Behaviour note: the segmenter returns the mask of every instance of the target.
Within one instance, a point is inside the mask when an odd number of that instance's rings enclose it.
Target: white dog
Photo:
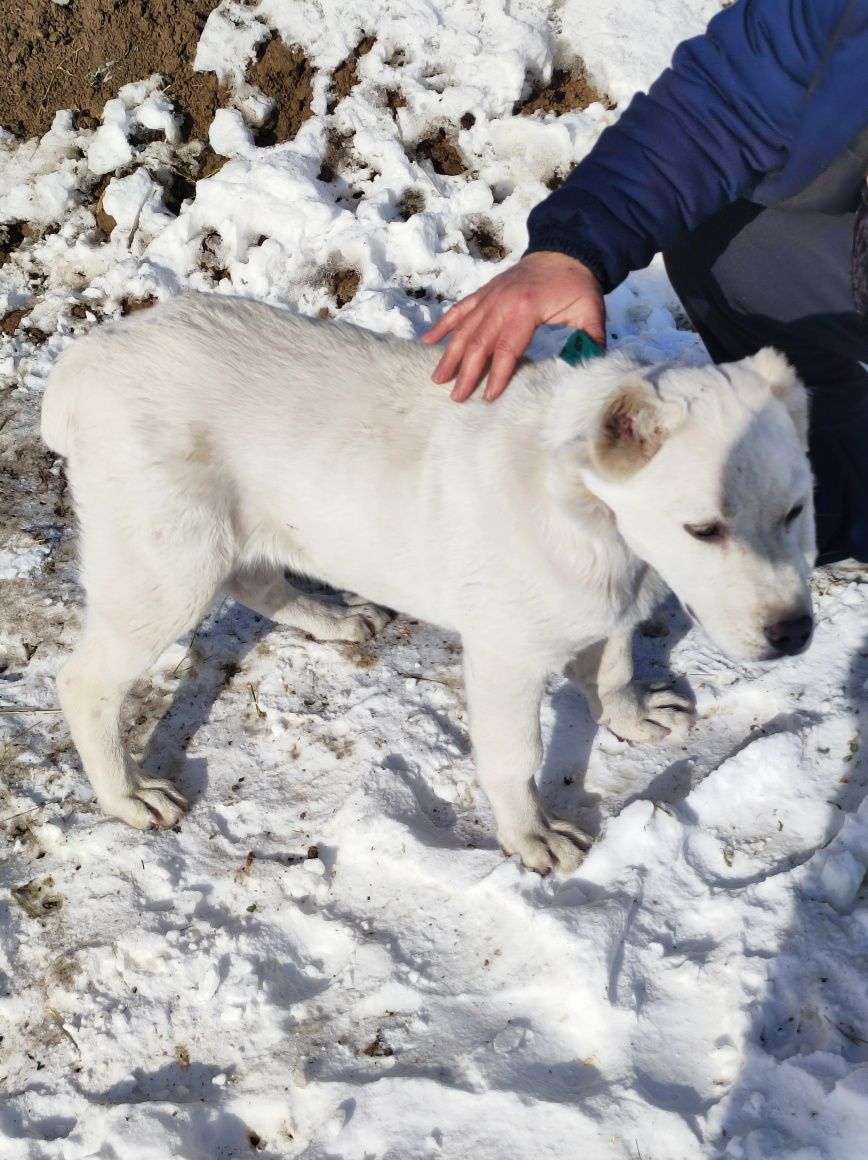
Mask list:
[[[657,684],[632,681],[630,633],[669,585],[723,651],[746,660],[770,659],[805,648],[812,626],[807,579],[814,555],[811,477],[806,456],[806,394],[783,358],[771,349],[733,365],[701,368],[645,367],[616,354],[575,369],[559,360],[522,366],[505,398],[493,407],[474,401],[459,407],[428,381],[439,354],[424,347],[238,299],[193,295],[92,332],[61,357],[47,387],[41,431],[48,446],[66,457],[80,527],[82,576],[88,600],[84,636],[58,678],[61,702],[101,808],[139,828],[175,824],[186,803],[170,782],[144,777],[124,750],[119,717],[127,689],[170,642],[198,623],[222,587],[256,612],[324,639],[363,641],[388,618],[375,605],[323,603],[301,594],[284,578],[287,569],[457,631],[463,639],[467,699],[478,778],[493,806],[501,845],[537,871],[574,869],[591,839],[542,805],[533,779],[541,760],[539,710],[547,674],[566,665],[599,720],[622,738],[647,741],[687,726],[692,703]]]

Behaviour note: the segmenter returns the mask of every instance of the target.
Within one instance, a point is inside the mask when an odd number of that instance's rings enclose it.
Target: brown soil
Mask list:
[[[423,211],[426,205],[424,194],[419,190],[407,188],[398,200],[396,207],[398,213],[405,221],[416,214]]]
[[[0,223],[0,268],[4,265],[11,253],[15,251],[24,239],[25,235],[23,223]]]
[[[318,180],[325,182],[332,182],[351,161],[354,131],[341,133],[331,125],[327,132],[320,170],[318,174]]]
[[[596,101],[608,108],[614,108],[613,103],[608,96],[597,89],[590,80],[582,61],[576,59],[567,67],[554,69],[550,83],[544,86],[538,82],[532,87],[530,95],[514,107],[513,113],[527,115],[539,112],[543,114],[553,112],[559,115],[577,109],[583,109]]]
[[[122,85],[159,73],[168,81],[170,94],[187,117],[187,134],[204,139],[220,97],[215,76],[191,71],[201,29],[218,0],[73,0],[66,6],[27,0],[4,0],[0,37],[0,59],[6,66],[0,70],[0,125],[23,137],[43,134],[50,126],[56,109],[77,109],[87,125],[99,117],[105,104]]]
[[[274,103],[274,111],[271,118],[256,135],[257,144],[266,145],[281,143],[293,139],[301,125],[312,114],[310,106],[314,71],[299,47],[286,45],[275,35],[261,46],[259,57],[248,78]]]
[[[365,37],[343,62],[338,66],[333,75],[332,84],[332,91],[329,103],[328,111],[332,112],[340,100],[349,95],[358,80],[357,67],[360,58],[370,52],[376,42],[374,37]]]
[[[415,145],[415,156],[419,159],[427,159],[436,173],[443,175],[454,176],[464,174],[468,167],[453,135],[454,129],[447,130],[445,126],[440,126],[421,138]]]
[[[218,106],[230,104],[231,94],[222,88],[213,74],[194,72],[192,66],[201,30],[219,0],[73,0],[65,7],[42,0],[4,0],[3,22],[0,26],[0,60],[8,66],[0,72],[0,124],[22,138],[42,134],[50,127],[56,109],[70,108],[76,112],[78,124],[85,128],[96,127],[104,105],[125,84],[159,73],[166,81],[167,93],[181,114],[184,139],[207,140],[208,129]],[[257,143],[265,145],[291,140],[309,115],[313,70],[298,47],[285,45],[276,35],[263,42],[248,77],[275,105],[272,117],[256,133]],[[341,94],[355,83],[355,59],[371,46],[364,41],[342,68]],[[209,176],[223,163],[208,148],[200,160],[199,177]]]
[[[507,257],[509,252],[503,244],[500,228],[497,224],[484,217],[479,217],[471,222],[466,230],[465,235],[471,255],[490,261],[501,261]]]
[[[400,108],[406,107],[407,103],[406,99],[400,91],[392,89],[387,89],[384,94],[384,99],[387,106],[394,116]]]
[[[352,267],[344,266],[335,262],[327,267],[325,274],[325,283],[330,293],[335,300],[338,308],[342,307],[353,299],[359,287],[361,280],[360,272]]]
[[[0,318],[0,333],[8,335],[14,334],[22,322],[30,312],[30,307],[11,310]]]

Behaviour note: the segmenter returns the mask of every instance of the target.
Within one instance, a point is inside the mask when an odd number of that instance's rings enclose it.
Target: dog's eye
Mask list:
[[[788,525],[792,523],[803,511],[803,504],[800,503],[796,505],[789,511],[785,517],[785,523]]]
[[[693,538],[706,542],[719,543],[724,540],[726,531],[725,526],[720,523],[717,522],[704,525],[684,525],[685,529]]]

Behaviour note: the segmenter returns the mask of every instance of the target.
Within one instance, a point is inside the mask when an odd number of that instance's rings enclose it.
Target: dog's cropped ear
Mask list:
[[[668,437],[682,422],[686,413],[684,404],[678,400],[662,400],[650,384],[639,377],[623,383],[614,396],[609,399],[603,410],[597,435],[592,448],[593,459],[600,472],[611,477],[625,478],[636,472],[653,458]]]
[[[773,396],[784,403],[795,425],[803,446],[807,448],[808,430],[808,394],[797,373],[783,354],[771,347],[765,347],[754,355],[744,360],[745,364],[769,384]]]

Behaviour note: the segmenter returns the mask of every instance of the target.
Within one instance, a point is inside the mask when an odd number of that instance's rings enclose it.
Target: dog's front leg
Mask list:
[[[673,689],[671,680],[662,679],[646,681],[633,681],[632,640],[630,633],[616,635],[592,645],[575,656],[566,667],[564,674],[577,685],[585,696],[594,719],[621,739],[633,741],[653,741],[669,735],[685,736],[692,722],[695,709],[693,701]]]
[[[517,854],[525,866],[544,874],[556,869],[567,873],[576,868],[592,839],[581,829],[550,814],[541,802],[534,777],[542,758],[539,715],[546,675],[478,644],[464,641],[465,679],[472,741],[479,783],[488,797],[495,815],[500,843],[508,854]]]

